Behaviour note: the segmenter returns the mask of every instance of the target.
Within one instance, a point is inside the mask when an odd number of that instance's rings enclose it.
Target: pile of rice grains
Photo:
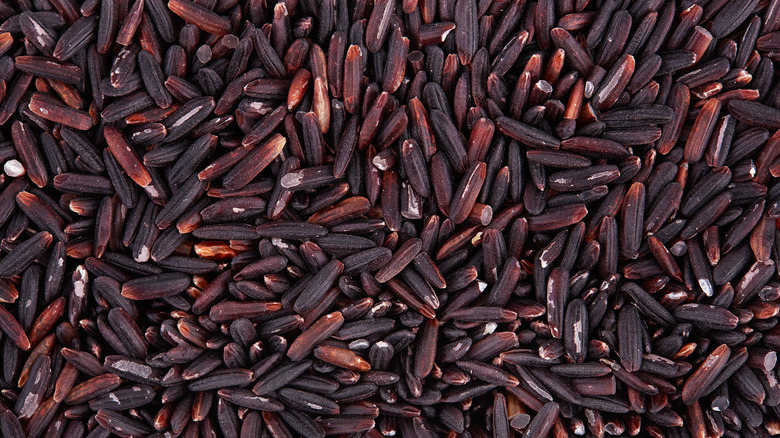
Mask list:
[[[32,437],[526,437],[766,437],[780,434],[780,386],[776,364],[780,340],[780,232],[780,86],[773,63],[780,58],[780,0],[168,0],[2,0],[0,4],[0,332],[0,434],[5,438]]]

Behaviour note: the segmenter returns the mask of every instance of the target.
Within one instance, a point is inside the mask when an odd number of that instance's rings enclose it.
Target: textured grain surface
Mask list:
[[[780,91],[773,66],[780,52],[780,1],[522,0],[22,0],[0,5],[0,437],[498,437],[638,436],[659,437],[766,437],[780,434],[780,388],[776,368],[779,343]]]

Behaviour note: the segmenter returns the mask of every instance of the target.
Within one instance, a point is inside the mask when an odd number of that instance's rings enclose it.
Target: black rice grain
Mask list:
[[[773,69],[780,43],[780,1],[716,0],[704,2],[541,0],[537,1],[415,0],[338,1],[176,0],[100,1],[38,0],[0,3],[0,339],[0,436],[88,436],[364,437],[769,436],[780,434],[780,385],[777,378],[780,218],[780,93]]]

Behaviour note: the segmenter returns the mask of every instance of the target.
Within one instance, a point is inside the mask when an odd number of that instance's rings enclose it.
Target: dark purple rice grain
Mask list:
[[[1,176],[0,315],[4,353],[0,429],[3,436],[218,436],[327,436],[511,436],[621,435],[700,436],[772,435],[779,431],[776,364],[778,299],[776,226],[780,145],[773,130],[780,126],[772,64],[778,44],[779,2],[720,0],[701,5],[643,2],[421,0],[336,2],[141,0],[129,3],[50,1],[51,5],[23,2],[16,9],[0,4],[0,122],[10,128],[0,134],[5,173]]]

